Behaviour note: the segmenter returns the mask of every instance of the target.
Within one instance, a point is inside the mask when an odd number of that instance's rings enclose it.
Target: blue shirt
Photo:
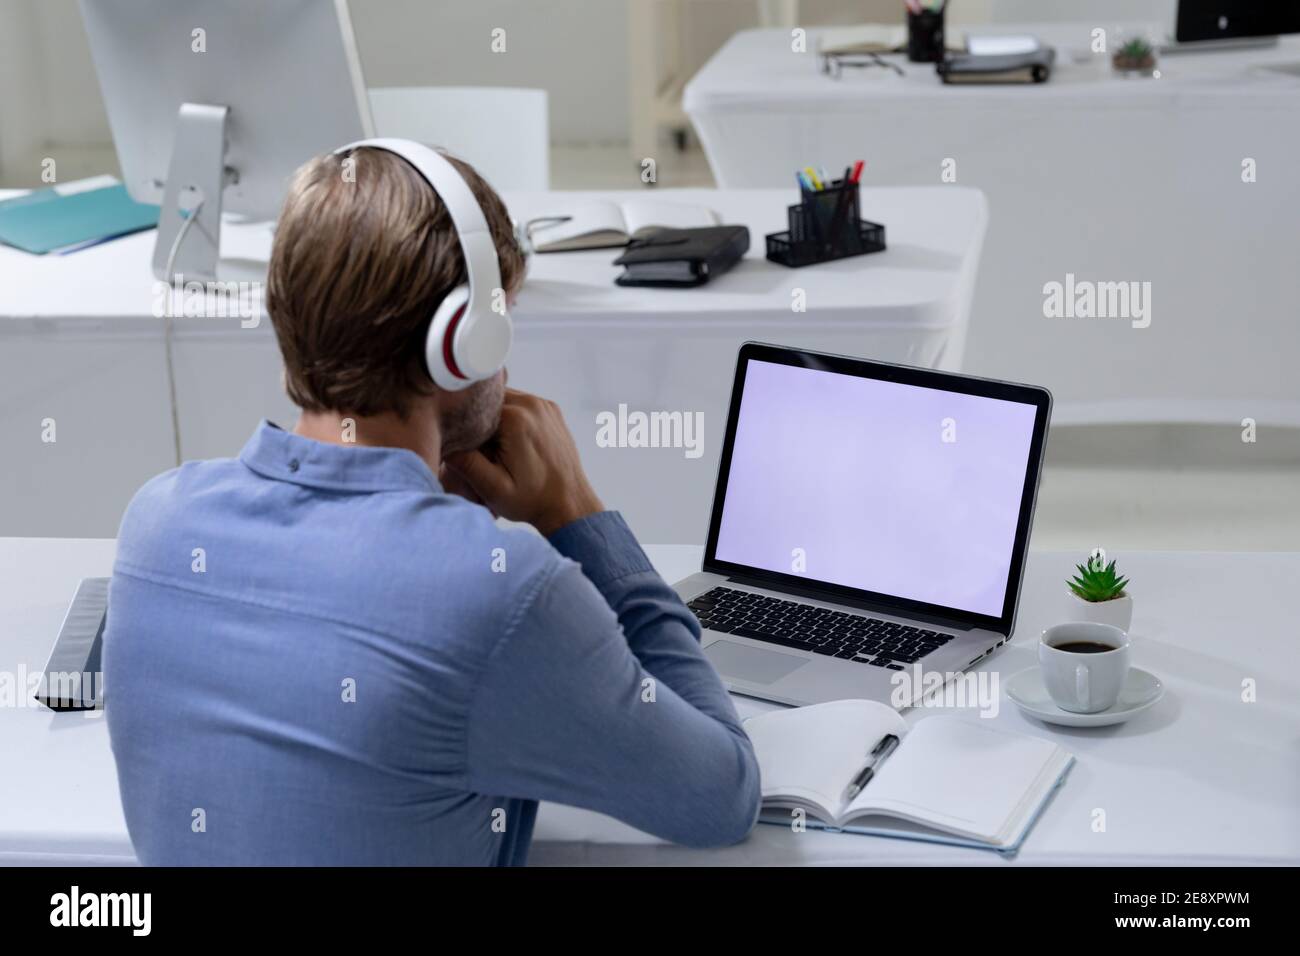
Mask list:
[[[423,460],[409,450],[323,444],[263,423],[237,458],[190,463],[149,481],[135,496],[121,524],[104,644],[106,715],[130,837],[143,864],[521,864],[526,861],[538,799],[595,809],[668,840],[694,846],[723,845],[743,839],[755,823],[760,797],[756,759],[725,690],[700,649],[698,623],[651,566],[618,513],[606,512],[574,522],[546,539],[527,529],[500,529],[486,509],[444,491]]]

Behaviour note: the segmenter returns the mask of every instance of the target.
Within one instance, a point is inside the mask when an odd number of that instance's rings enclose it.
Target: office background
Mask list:
[[[751,231],[750,255],[729,273],[694,291],[616,287],[612,249],[536,258],[517,306],[511,380],[560,400],[594,481],[609,503],[626,511],[656,568],[671,582],[696,571],[737,343],[753,338],[1051,385],[1058,396],[1014,641],[975,669],[1009,676],[1031,668],[1041,630],[1079,611],[1064,582],[1092,547],[1104,546],[1131,578],[1135,657],[1170,693],[1126,726],[1090,732],[1048,728],[1006,701],[996,719],[1004,730],[1062,737],[1080,763],[1020,858],[1026,864],[1290,863],[1298,859],[1293,603],[1300,536],[1300,382],[1289,372],[1300,349],[1293,226],[1300,218],[1299,148],[1300,35],[1265,49],[1162,57],[1164,79],[1125,78],[1086,46],[1098,26],[1117,40],[1170,18],[1170,0],[951,0],[949,38],[959,43],[966,29],[1036,34],[1059,50],[1058,70],[1047,85],[951,89],[924,62],[832,80],[789,56],[789,28],[903,21],[898,0],[350,0],[367,87],[527,87],[548,97],[546,137],[536,137],[527,185],[500,183],[516,219],[559,213],[588,198],[655,197],[698,204]],[[60,256],[0,248],[0,442],[15,465],[0,472],[0,675],[33,672],[43,664],[77,582],[112,568],[117,515],[138,486],[174,460],[162,321],[151,309],[150,231]],[[76,0],[0,0],[0,199],[42,183],[42,160],[57,159],[59,182],[120,171]],[[24,774],[0,775],[0,862],[131,861],[104,723],[18,704],[0,718],[0,751],[22,755]],[[186,459],[234,454],[263,413],[291,422],[270,327],[206,317],[174,322],[178,420]],[[617,821],[549,803],[539,817],[535,863],[987,863],[974,851],[763,828],[742,845],[705,856],[671,850]],[[887,251],[794,271],[764,260],[762,235],[780,228],[794,199],[793,159],[814,164],[867,160],[861,211],[888,226]],[[1153,326],[1049,318],[1039,289],[1074,272],[1084,281],[1153,281]],[[592,414],[630,407],[702,416],[704,449],[598,447]],[[1119,395],[1139,393],[1147,405],[1123,424],[1088,415],[1093,381],[1102,411],[1131,411]],[[963,172],[950,184],[937,176],[949,140]],[[271,244],[266,224],[238,224],[235,234]],[[507,55],[492,55],[486,39],[495,27],[507,29]],[[1258,184],[1240,179],[1242,156],[1259,159]],[[640,181],[646,156],[659,166],[654,189]],[[1092,826],[1098,806],[1112,815],[1109,836]],[[1256,441],[1242,441],[1245,415],[1260,419]],[[806,314],[790,308],[797,290],[811,299]],[[58,443],[39,435],[57,417]]]
[[[629,94],[627,28],[630,7],[647,0],[551,0],[545,4],[518,0],[352,0],[350,7],[368,85],[376,87],[449,84],[539,87],[550,95],[552,140],[556,158],[570,161],[553,163],[553,187],[634,186],[640,171],[627,161],[626,149],[633,120]],[[39,186],[39,158],[55,146],[91,174],[115,165],[111,136],[76,0],[0,0],[0,176],[0,187]],[[1173,0],[954,0],[948,17],[954,25],[1089,18],[1101,20],[1158,18]],[[684,72],[693,72],[737,30],[758,27],[765,0],[686,0],[680,42]],[[901,2],[894,0],[802,0],[797,5],[799,22],[810,26],[900,19]],[[710,184],[707,164],[694,152],[682,164],[664,163],[676,185]],[[504,23],[519,39],[507,56],[493,55],[484,44],[466,44],[464,36],[481,35]],[[779,14],[783,0],[766,5]]]
[[[632,143],[650,111],[652,92],[629,62],[628,27],[643,5],[657,25],[656,66],[688,79],[737,32],[797,14],[807,27],[899,18],[901,5],[893,0],[805,0],[797,4],[748,0],[698,0],[674,4],[651,0],[555,0],[544,5],[511,0],[460,3],[449,0],[352,0],[351,9],[369,87],[442,84],[524,86],[544,89],[549,97],[552,189],[644,189]],[[1254,445],[1239,441],[1240,425],[1147,422],[1128,426],[1086,425],[1053,430],[1035,534],[1035,547],[1204,548],[1231,550],[1288,549],[1300,538],[1300,502],[1292,492],[1300,455],[1300,429],[1268,428]],[[119,170],[76,0],[0,0],[0,189],[40,186],[40,159],[57,157],[60,181]],[[1168,18],[1171,0],[953,0],[948,15],[952,35],[969,26],[1085,20],[1100,24]],[[716,180],[686,117],[652,127],[660,187],[713,186]],[[994,336],[1005,317],[980,313],[978,299],[969,330],[975,358],[997,352]],[[465,36],[486,36],[495,25],[508,26],[509,55],[493,55],[485,43],[466,43]],[[675,31],[663,17],[669,8],[680,10]],[[687,133],[682,150],[673,135],[678,129]],[[988,372],[976,361],[966,371]],[[1212,353],[1215,341],[1197,343]],[[1063,181],[1062,190],[1085,188]]]

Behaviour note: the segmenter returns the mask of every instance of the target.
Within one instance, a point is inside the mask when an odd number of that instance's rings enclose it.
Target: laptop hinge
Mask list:
[[[783,582],[779,585],[775,585],[771,582],[732,573],[727,576],[728,581],[811,598],[831,603],[840,604],[895,617],[901,617],[958,630],[973,630],[974,626],[968,622],[953,619],[948,617],[916,611],[892,608],[873,602],[827,592],[813,587],[793,585]]]

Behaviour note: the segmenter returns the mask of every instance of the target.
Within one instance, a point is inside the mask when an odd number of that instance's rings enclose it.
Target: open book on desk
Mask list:
[[[762,776],[763,811],[760,821],[790,827],[793,811],[803,811],[809,827],[990,849],[1007,854],[1015,853],[1073,762],[1073,756],[1051,741],[983,726],[977,720],[953,716],[926,716],[911,728],[890,706],[868,700],[843,700],[758,715],[743,722],[753,743]],[[872,775],[855,794],[850,786],[873,761],[870,755],[891,734],[899,739],[892,752],[875,761]]]
[[[574,204],[560,214],[532,219],[527,224],[527,233],[536,251],[541,253],[624,247],[633,239],[644,239],[661,230],[717,226],[720,220],[714,211],[702,206],[658,200],[631,200],[620,202],[587,199]]]

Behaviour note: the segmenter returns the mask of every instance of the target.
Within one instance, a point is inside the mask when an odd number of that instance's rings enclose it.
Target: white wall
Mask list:
[[[551,97],[552,136],[559,143],[623,142],[627,136],[626,4],[618,0],[351,0],[350,8],[368,86],[461,84],[534,86],[547,89]],[[11,169],[15,162],[27,163],[45,146],[80,146],[110,143],[111,137],[76,0],[0,0],[0,183],[31,172]],[[506,29],[507,53],[492,54],[489,44],[493,27]]]
[[[620,143],[628,138],[627,3],[648,0],[351,0],[352,17],[369,86],[458,84],[536,86],[549,91],[553,142],[565,145]],[[0,0],[0,185],[30,181],[45,147],[105,147],[111,139],[76,0]],[[1081,19],[1156,19],[1175,0],[950,0],[952,22]],[[687,19],[683,34],[684,60],[689,66],[701,64],[733,31],[756,25],[755,0],[682,0]],[[900,0],[802,0],[800,20],[811,25],[869,19],[885,20],[901,18]],[[506,29],[507,53],[492,54],[489,44],[493,27]]]
[[[626,137],[626,5],[618,0],[351,0],[350,8],[368,86],[431,85],[487,85],[543,87],[549,92],[552,140],[562,143],[622,142]],[[505,29],[506,53],[492,53],[490,46],[492,29]]]
[[[1096,21],[1097,25],[1105,25],[1114,21],[1136,21],[1167,22],[1172,25],[1175,0],[975,0],[988,8],[989,19],[996,22]],[[972,0],[951,0],[950,9],[959,10]]]
[[[39,74],[30,37],[35,35],[34,12],[30,5],[19,0],[0,0],[0,172],[25,161],[38,145],[41,105]]]

